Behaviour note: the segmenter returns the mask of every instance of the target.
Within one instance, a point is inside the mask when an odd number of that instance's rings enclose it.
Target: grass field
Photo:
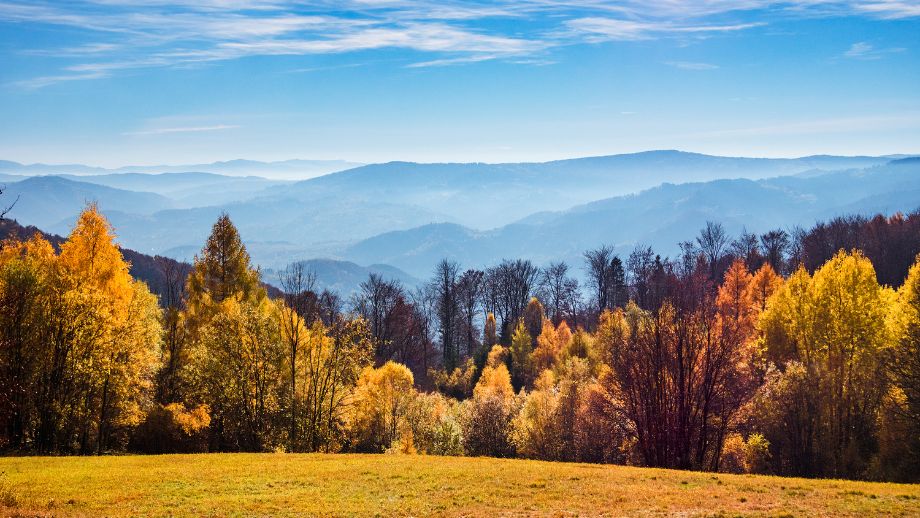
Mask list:
[[[0,457],[0,471],[5,472],[0,493],[0,513],[13,516],[290,515],[412,516],[583,515],[646,515],[875,516],[920,516],[920,485],[909,485],[699,473],[640,468],[495,459],[384,455],[206,454],[198,455],[81,457]]]

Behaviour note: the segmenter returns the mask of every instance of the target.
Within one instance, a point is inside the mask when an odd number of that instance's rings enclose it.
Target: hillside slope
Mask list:
[[[126,190],[53,176],[41,176],[27,178],[17,182],[6,184],[5,196],[9,199],[20,198],[8,216],[41,228],[45,228],[71,216],[75,218],[88,202],[98,202],[103,209],[129,211],[138,214],[148,214],[173,207],[173,202],[167,198],[155,193]]]

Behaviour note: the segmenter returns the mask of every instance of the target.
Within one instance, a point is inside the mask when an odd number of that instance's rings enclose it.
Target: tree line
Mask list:
[[[40,235],[4,240],[0,253],[0,446],[11,453],[96,454],[109,452],[336,451],[481,455],[805,476],[916,480],[920,473],[920,219],[920,214],[840,218],[811,228],[729,236],[721,225],[710,222],[671,259],[640,245],[622,259],[611,246],[585,252],[583,282],[564,261],[539,267],[526,260],[506,260],[483,270],[465,269],[451,260],[440,261],[427,284],[411,288],[373,274],[348,298],[315,287],[315,278],[300,262],[289,265],[278,277],[279,290],[269,293],[230,219],[222,214],[190,269],[162,260],[155,288],[133,278],[106,219],[91,205],[81,214],[71,235],[56,248]]]

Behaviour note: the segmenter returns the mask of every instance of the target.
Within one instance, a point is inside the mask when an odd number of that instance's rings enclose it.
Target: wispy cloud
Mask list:
[[[135,136],[162,135],[166,134],[185,133],[212,132],[239,128],[239,125],[231,125],[219,124],[221,125],[199,126],[173,127],[165,128],[160,128],[124,133],[124,135]]]
[[[107,76],[109,74],[98,72],[86,72],[84,73],[67,73],[56,75],[44,76],[40,76],[23,80],[14,81],[8,84],[27,90],[33,90],[43,88],[58,83],[72,81],[99,79]]]
[[[492,60],[497,58],[497,56],[485,54],[450,58],[445,58],[433,60],[411,63],[405,66],[409,68],[422,68],[444,66],[463,64],[474,63],[484,61]]]
[[[843,57],[851,59],[868,60],[876,60],[888,55],[905,51],[905,48],[876,48],[871,44],[864,42],[858,42],[851,45],[851,46],[847,51],[843,53]]]
[[[406,66],[419,68],[498,60],[526,64],[529,60],[552,61],[551,50],[566,45],[669,38],[694,39],[744,31],[764,25],[764,12],[778,12],[786,16],[863,16],[882,19],[920,17],[920,5],[912,0],[497,0],[488,3],[477,0],[163,0],[0,0],[0,24],[9,23],[65,26],[86,37],[86,43],[59,49],[24,50],[33,54],[85,60],[62,67],[61,72],[14,83],[23,88],[39,88],[59,82],[103,78],[125,69],[183,66],[265,55],[316,55],[384,49],[406,49],[430,55]],[[522,21],[514,24],[483,23],[495,18],[510,18]],[[869,58],[873,54],[855,48],[853,57]]]
[[[700,62],[674,61],[665,62],[665,64],[672,67],[684,70],[691,70],[698,71],[719,69],[718,65],[708,63]]]
[[[739,31],[765,25],[760,22],[751,23],[714,25],[710,24],[679,24],[669,21],[648,21],[644,22],[611,18],[595,17],[586,17],[567,21],[566,25],[572,34],[580,34],[588,41],[593,42],[616,41],[630,41],[650,39],[667,35],[681,35],[729,32]]]

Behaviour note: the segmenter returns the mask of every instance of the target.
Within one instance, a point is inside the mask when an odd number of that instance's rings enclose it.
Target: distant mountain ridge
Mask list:
[[[346,194],[353,198],[367,200],[389,199],[443,213],[455,222],[478,229],[499,227],[539,211],[563,209],[595,200],[635,192],[665,183],[684,183],[729,178],[758,179],[796,174],[817,169],[833,170],[870,167],[887,163],[892,157],[847,157],[817,156],[789,159],[722,157],[669,150],[573,159],[539,163],[520,163],[498,164],[464,163],[423,164],[408,162],[393,162],[363,166],[267,190],[266,196],[282,195],[306,202],[329,196]]]
[[[614,245],[619,253],[626,254],[638,244],[651,245],[664,254],[675,254],[679,241],[689,239],[709,220],[722,222],[730,233],[736,235],[744,228],[756,232],[808,224],[841,214],[864,214],[906,212],[920,209],[920,161],[897,161],[885,165],[803,178],[790,176],[759,180],[728,179],[680,184],[666,184],[634,194],[600,200],[556,212],[543,212],[493,230],[479,231],[454,224],[423,225],[416,228],[378,235],[351,246],[342,255],[347,259],[359,262],[382,262],[396,266],[413,275],[423,275],[442,257],[452,258],[469,267],[493,264],[504,258],[525,257],[541,265],[553,260],[564,260],[580,265],[582,252],[603,244]]]
[[[104,207],[111,210],[131,211],[137,214],[149,214],[174,207],[172,200],[158,194],[119,189],[102,185],[75,181],[56,176],[37,176],[6,184],[5,196],[18,200],[8,217],[46,229],[67,218],[73,218],[90,202],[103,202]]]
[[[364,165],[360,163],[341,160],[306,160],[298,159],[270,162],[238,159],[204,164],[136,166],[125,166],[117,168],[107,168],[77,164],[22,164],[14,161],[0,160],[0,173],[23,175],[71,174],[79,176],[130,173],[141,173],[148,174],[190,172],[211,173],[232,176],[259,176],[267,178],[292,180],[309,178]]]

